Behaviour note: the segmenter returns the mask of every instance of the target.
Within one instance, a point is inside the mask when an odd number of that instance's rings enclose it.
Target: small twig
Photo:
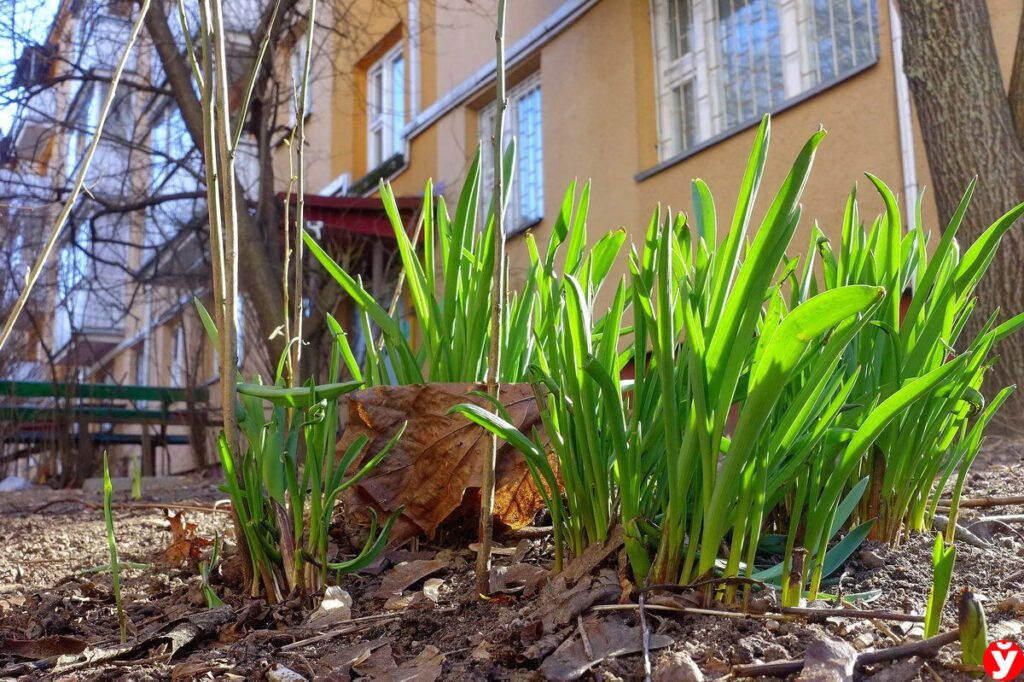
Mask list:
[[[924,671],[928,673],[929,677],[935,682],[943,682],[941,677],[928,663],[924,663],[922,667]],[[977,666],[980,668],[982,666]]]
[[[960,500],[959,505],[960,508],[977,508],[999,506],[1003,506],[1024,505],[1024,496],[1016,496],[1000,497],[988,496],[977,498]],[[952,500],[940,500],[938,506],[950,507]]]
[[[749,618],[767,620],[778,620],[782,621],[791,620],[792,616],[776,614],[759,614],[725,611],[692,607],[684,607],[655,604],[646,604],[644,608],[651,611],[655,610],[698,615],[705,615],[741,619]],[[608,605],[597,605],[590,609],[594,611],[617,611],[638,609],[638,604],[610,604]]]
[[[107,664],[117,666],[137,666],[148,665],[156,663],[168,663],[173,655],[173,651],[161,654],[142,659],[114,660],[106,662]]]
[[[763,581],[752,578],[742,577],[724,577],[722,578],[712,578],[700,580],[689,584],[663,584],[653,585],[639,589],[638,592],[642,592],[662,591],[679,593],[698,589],[705,586],[712,585],[755,585],[765,589],[769,589],[768,584]]]
[[[921,641],[880,650],[860,653],[857,657],[855,666],[860,666],[903,659],[915,656],[928,657],[935,657],[942,647],[959,639],[959,628]],[[760,664],[734,665],[731,672],[737,677],[782,676],[798,672],[804,667],[804,658]]]
[[[780,611],[784,614],[827,618],[831,617],[872,619],[924,623],[926,618],[922,615],[910,614],[880,610],[863,610],[851,608],[841,608],[837,609],[796,607],[781,607]]]
[[[593,650],[587,633],[585,627],[582,615],[577,615],[577,623],[586,656],[588,661],[593,661],[594,657]]]
[[[968,528],[972,531],[977,526],[991,524],[1001,528],[1011,534],[1024,541],[1024,536],[1021,532],[1009,525],[1006,520],[1013,522],[1020,522],[1024,523],[1024,515],[1019,516],[985,517],[972,522]]]
[[[984,673],[985,671],[983,666],[979,665],[971,665],[949,661],[942,662],[943,667],[961,672],[972,673]]]
[[[879,620],[871,618],[867,618],[872,625],[890,639],[894,644],[898,645],[903,643],[903,639],[897,635],[883,622]],[[842,600],[840,602],[843,606],[860,611],[865,611],[862,609],[853,602]]]
[[[192,511],[204,513],[220,513],[231,514],[233,510],[229,507],[219,507],[220,501],[215,506],[209,507],[194,505],[170,503],[113,503],[112,508],[121,510],[142,509],[156,509],[169,510]],[[91,509],[101,509],[103,504],[77,499],[68,499],[64,500],[52,500],[29,512],[31,514],[37,514],[51,506],[64,503],[81,505]]]
[[[1009,523],[1024,523],[1024,514],[1018,515],[1000,515],[984,517],[981,517],[973,521],[972,524],[986,522],[993,522],[1006,524]]]
[[[642,648],[644,672],[644,678],[645,682],[651,682],[652,670],[650,656],[650,631],[647,622],[645,607],[645,595],[641,592],[638,598],[639,615],[642,637]]]
[[[386,614],[377,614],[347,621],[344,627],[290,643],[281,647],[281,651],[293,650],[308,645],[328,640],[338,636],[349,634],[364,630],[386,621],[398,619],[400,615]]]
[[[534,539],[546,537],[553,533],[553,526],[546,526],[540,527],[528,526],[519,529],[507,531],[501,535],[502,540],[511,540]]]

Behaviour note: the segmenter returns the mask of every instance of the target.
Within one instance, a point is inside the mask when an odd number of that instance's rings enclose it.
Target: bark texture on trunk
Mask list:
[[[260,338],[265,340],[271,369],[285,346],[280,337],[270,338],[282,319],[283,297],[279,286],[282,261],[277,229],[279,212],[262,204],[274,200],[274,194],[261,195],[256,214],[263,220],[257,221],[244,204],[238,207],[238,250],[240,282],[258,322]],[[201,103],[193,90],[192,76],[186,55],[180,53],[169,24],[169,18],[162,3],[155,2],[145,20],[145,26],[150,35],[185,125],[196,147],[202,151],[204,158]],[[261,157],[261,175],[272,177],[270,157]],[[236,195],[241,203],[245,193],[239,188]]]
[[[952,215],[965,187],[975,175],[980,179],[972,203],[959,234],[961,243],[969,243],[1001,215],[1024,199],[1024,148],[1015,128],[1011,103],[1004,88],[986,0],[899,0],[903,29],[904,70],[908,78],[927,155],[939,216],[943,225]],[[1024,260],[1024,225],[1018,225],[1007,234],[989,272],[978,288],[979,306],[972,319],[975,330],[995,307],[1002,308],[1001,320],[1024,310],[1024,283],[1020,265]],[[996,351],[1000,358],[986,382],[986,394],[994,394],[998,388],[1011,383],[1022,386],[996,419],[1006,428],[1017,430],[1024,426],[1024,338],[1018,335],[1005,341]]]

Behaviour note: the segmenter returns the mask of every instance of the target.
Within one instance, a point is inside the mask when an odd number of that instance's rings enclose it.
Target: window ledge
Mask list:
[[[877,65],[880,57],[876,56],[874,60],[865,63],[852,70],[839,75],[771,108],[693,146],[686,150],[634,175],[635,182],[639,183],[746,130],[750,129],[759,123],[763,114],[775,115],[802,103],[847,80],[852,78]]]

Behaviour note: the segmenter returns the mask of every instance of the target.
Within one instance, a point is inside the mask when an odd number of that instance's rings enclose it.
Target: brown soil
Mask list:
[[[34,640],[58,634],[86,641],[94,650],[119,642],[109,572],[82,572],[109,562],[99,497],[76,491],[35,490],[0,495],[0,679],[123,680],[211,680],[276,679],[272,667],[281,664],[310,680],[541,680],[554,669],[537,652],[542,616],[557,608],[570,614],[546,639],[545,653],[564,642],[562,649],[582,645],[580,626],[587,634],[586,645],[598,650],[605,635],[612,639],[639,626],[638,609],[574,613],[565,592],[549,586],[528,597],[520,591],[485,602],[471,599],[473,553],[461,542],[392,551],[373,573],[345,576],[339,584],[353,596],[352,618],[380,617],[325,627],[303,627],[309,612],[301,602],[269,606],[240,594],[229,543],[223,569],[213,580],[216,591],[231,609],[212,612],[205,608],[195,565],[168,566],[162,554],[171,541],[166,512],[156,508],[130,508],[124,499],[114,516],[121,560],[150,564],[151,568],[129,569],[123,579],[124,599],[134,641],[149,643],[111,660],[54,670],[54,659],[38,661],[9,654],[5,640]],[[733,665],[801,657],[813,638],[841,638],[861,650],[894,646],[893,640],[916,637],[910,625],[879,626],[861,618],[822,622],[669,614],[648,609],[646,618],[654,644],[669,643],[649,655],[655,680],[684,679],[679,673],[658,672],[674,653],[686,652],[708,679],[727,676]],[[993,541],[987,550],[959,542],[953,588],[969,587],[983,598],[992,631],[1024,643],[1024,523],[972,525],[980,516],[1024,513],[1024,506],[962,510],[961,523]],[[931,538],[915,535],[897,549],[867,542],[845,566],[840,585],[828,588],[849,595],[877,590],[881,593],[864,608],[923,613],[931,578]],[[965,497],[1020,495],[1024,488],[1024,444],[1001,440],[988,446],[968,480]],[[934,660],[911,659],[858,672],[885,680],[972,679],[946,665],[958,661],[956,645],[950,645]],[[145,503],[180,502],[208,507],[223,496],[210,481],[197,479],[173,488],[146,491]],[[434,560],[441,567],[404,587],[404,603],[377,597],[383,581],[396,579],[395,563]],[[643,656],[631,653],[593,665],[582,679],[644,680]],[[496,559],[496,564],[548,566],[547,539],[523,540]],[[231,537],[227,514],[185,512],[200,538]],[[619,594],[613,559],[588,594]],[[955,627],[955,605],[946,607],[944,629]],[[326,634],[322,641],[291,647],[295,642]],[[406,564],[427,569],[436,564]]]

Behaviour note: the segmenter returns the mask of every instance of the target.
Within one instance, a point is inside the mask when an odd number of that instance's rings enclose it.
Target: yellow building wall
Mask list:
[[[545,219],[532,231],[543,244],[568,184],[574,179],[593,182],[589,227],[592,241],[602,232],[622,227],[639,236],[658,202],[689,212],[691,180],[700,177],[710,185],[716,199],[720,231],[727,228],[756,124],[638,182],[636,176],[658,165],[656,89],[649,0],[601,0],[529,58],[541,73]],[[867,220],[884,209],[864,173],[879,175],[903,201],[904,189],[889,1],[878,1],[879,57],[877,63],[817,94],[784,109],[773,117],[770,153],[756,209],[754,228],[803,144],[820,126],[828,130],[803,197],[803,215],[796,242],[802,251],[816,220],[828,235],[837,236],[847,194],[857,184],[862,214]],[[424,0],[421,5],[421,110],[434,101],[425,95],[434,87],[439,99],[493,59],[494,14],[440,0]],[[448,198],[457,194],[475,148],[477,110],[493,98],[491,81],[408,142],[408,166],[390,180],[399,195],[420,194],[428,176],[442,184]],[[350,171],[355,179],[368,170],[358,148],[366,128],[358,113],[365,98],[358,88],[344,88],[345,75],[337,75],[331,159],[335,173]],[[1019,0],[988,0],[1005,79],[1009,78],[1020,15]],[[563,3],[526,0],[509,4],[509,46]],[[524,238],[517,236],[508,241],[512,275],[523,272],[526,261]],[[929,184],[927,160],[915,119],[915,162],[919,187]],[[371,46],[405,17],[405,3],[400,3],[391,23],[384,21],[363,41]],[[935,204],[926,190],[923,207],[926,226],[937,230]],[[357,74],[360,55],[355,49],[347,56]],[[510,82],[524,74],[512,69]]]

